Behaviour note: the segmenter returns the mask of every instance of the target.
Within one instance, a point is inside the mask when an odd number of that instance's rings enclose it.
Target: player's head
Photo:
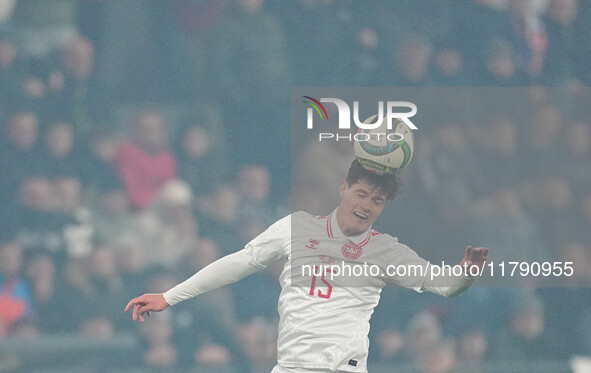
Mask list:
[[[346,180],[342,184],[340,190],[341,202],[337,216],[339,226],[344,234],[348,236],[352,236],[363,233],[372,225],[382,212],[387,200],[393,199],[400,188],[400,180],[399,175],[395,174],[378,175],[368,171],[355,159],[351,164]]]
[[[400,190],[401,188],[401,181],[398,173],[394,173],[379,175],[375,173],[371,172],[366,169],[355,159],[351,164],[345,181],[350,187],[362,180],[371,185],[385,196],[386,200],[393,200]]]

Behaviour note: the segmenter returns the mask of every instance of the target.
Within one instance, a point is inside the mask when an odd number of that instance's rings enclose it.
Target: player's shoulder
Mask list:
[[[399,241],[398,237],[391,235],[387,233],[382,233],[372,228],[370,242],[380,247],[385,248],[390,251],[393,251],[398,253],[407,252],[411,252],[413,251],[410,247],[403,243]]]
[[[395,244],[399,243],[397,237],[389,234],[380,232],[374,229],[371,229],[370,234],[370,239],[375,242],[379,242],[383,243],[384,242],[395,243]]]
[[[304,211],[298,211],[291,214],[292,222],[296,222],[312,224],[325,224],[329,217],[328,215],[324,216],[325,215],[314,215]]]
[[[292,213],[291,216],[298,217],[298,218],[311,219],[321,220],[329,218],[328,217],[328,215],[324,216],[325,215],[314,215],[305,211],[298,211]]]
[[[313,221],[314,216],[310,214],[303,211],[298,211],[289,214],[278,220],[270,227],[282,227],[291,226],[295,224],[299,225],[305,222]]]

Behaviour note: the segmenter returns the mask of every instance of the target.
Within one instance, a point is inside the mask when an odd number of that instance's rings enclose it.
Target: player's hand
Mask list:
[[[465,265],[469,268],[473,266],[477,266],[480,272],[482,270],[488,260],[489,248],[481,247],[473,248],[471,245],[466,247],[465,255],[463,259],[460,264],[460,265],[464,266]]]
[[[133,299],[129,302],[125,308],[125,312],[127,312],[133,308],[132,315],[133,322],[139,319],[140,323],[144,321],[144,314],[147,314],[148,317],[153,310],[157,312],[163,310],[169,306],[164,297],[162,293],[158,294],[145,294],[139,297]]]

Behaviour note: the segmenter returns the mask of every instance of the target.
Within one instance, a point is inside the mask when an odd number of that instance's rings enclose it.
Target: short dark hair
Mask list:
[[[357,183],[361,180],[363,180],[379,189],[385,196],[387,200],[393,200],[400,190],[402,185],[399,172],[385,174],[379,175],[366,169],[356,159],[352,161],[345,181],[350,186]]]

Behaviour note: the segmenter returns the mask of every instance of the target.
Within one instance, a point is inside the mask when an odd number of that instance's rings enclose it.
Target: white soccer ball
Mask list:
[[[402,170],[411,161],[414,150],[414,139],[412,131],[405,122],[393,120],[392,129],[388,130],[385,116],[381,120],[380,126],[374,129],[361,129],[355,135],[354,148],[354,152],[360,164],[366,169],[377,174],[392,173]],[[377,114],[363,121],[367,124],[376,122]]]

